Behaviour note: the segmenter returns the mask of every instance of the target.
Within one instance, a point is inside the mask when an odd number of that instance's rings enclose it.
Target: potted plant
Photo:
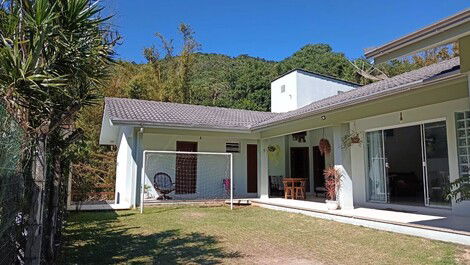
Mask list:
[[[327,200],[325,200],[328,210],[335,210],[339,208],[339,203],[337,200],[337,193],[340,187],[340,183],[341,175],[339,171],[335,168],[331,166],[330,166],[324,170],[325,184],[326,194]]]
[[[150,199],[150,192],[151,186],[147,184],[144,184],[144,193],[146,196],[144,197],[148,199],[149,197]]]
[[[342,148],[345,149],[349,148],[350,147],[354,144],[361,144],[362,142],[361,133],[357,131],[351,131],[345,135],[342,140]]]

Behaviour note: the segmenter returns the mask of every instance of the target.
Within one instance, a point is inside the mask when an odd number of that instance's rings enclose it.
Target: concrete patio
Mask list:
[[[403,212],[397,211],[390,209],[385,210],[381,209],[364,208],[360,207],[349,210],[328,210],[325,203],[312,201],[293,200],[281,198],[266,198],[264,199],[250,199],[252,204],[258,206],[278,210],[304,214],[315,217],[326,219],[377,229],[433,239],[467,245],[470,245],[470,217],[457,216],[449,214],[426,214]]]

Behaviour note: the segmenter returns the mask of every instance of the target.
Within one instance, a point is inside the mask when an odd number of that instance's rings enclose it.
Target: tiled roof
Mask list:
[[[254,125],[269,119],[279,114],[272,113],[215,107],[162,102],[143,100],[120,98],[105,98],[105,110],[112,122],[121,123],[155,125],[177,127],[185,127],[238,130],[247,130]]]
[[[291,120],[299,119],[308,116],[322,113],[336,109],[357,104],[389,95],[406,91],[413,85],[425,83],[427,80],[436,79],[459,69],[459,57],[434,64],[390,78],[354,89],[347,92],[320,100],[296,110],[283,113],[275,113],[202,106],[120,98],[105,98],[107,116],[114,122],[139,125],[148,125],[192,128],[243,130],[259,129]]]

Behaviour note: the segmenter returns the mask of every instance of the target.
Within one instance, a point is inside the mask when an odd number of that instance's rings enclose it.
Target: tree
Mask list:
[[[192,70],[195,60],[194,54],[200,49],[200,45],[196,40],[194,36],[194,32],[188,24],[180,23],[179,30],[183,39],[183,45],[180,53],[177,57],[173,55],[174,49],[173,40],[167,40],[161,33],[156,33],[156,37],[161,41],[165,55],[164,59],[160,58],[161,52],[154,46],[144,48],[144,56],[152,67],[154,71],[153,74],[156,78],[152,95],[150,98],[159,100],[184,103],[191,103],[191,85],[190,85]],[[163,92],[156,95],[155,91]]]
[[[100,18],[101,8],[92,0],[11,0],[2,2],[1,9],[4,19],[0,29],[0,93],[9,114],[16,119],[25,132],[30,143],[32,157],[31,176],[33,181],[27,238],[25,253],[26,263],[38,264],[42,261],[41,257],[44,225],[43,220],[45,205],[46,183],[48,179],[48,165],[55,166],[46,161],[47,151],[59,147],[59,152],[53,161],[60,160],[64,150],[80,133],[74,130],[73,123],[81,109],[97,101],[97,87],[106,75],[116,41],[116,36],[103,24],[107,18]],[[58,186],[64,179],[61,168],[55,168],[58,180],[53,183],[52,202],[57,201]],[[48,215],[54,216],[57,209],[53,206],[46,208],[53,212]]]

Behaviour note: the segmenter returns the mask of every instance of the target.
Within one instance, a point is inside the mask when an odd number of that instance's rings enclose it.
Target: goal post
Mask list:
[[[143,213],[144,205],[146,201],[151,201],[160,200],[168,202],[177,201],[205,201],[230,200],[230,206],[233,210],[234,189],[233,168],[233,153],[203,152],[171,151],[166,151],[144,150],[143,155],[141,177],[140,211]]]

